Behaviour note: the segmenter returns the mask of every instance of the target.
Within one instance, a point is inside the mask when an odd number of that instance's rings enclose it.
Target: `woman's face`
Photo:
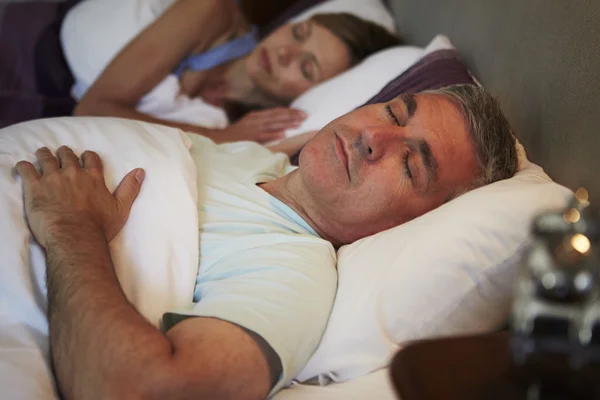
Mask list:
[[[246,67],[250,78],[257,88],[279,100],[289,103],[303,93],[317,84],[326,80],[348,69],[350,65],[350,53],[344,42],[324,27],[310,20],[293,24],[288,24],[283,26],[264,39],[248,57],[246,61]]]

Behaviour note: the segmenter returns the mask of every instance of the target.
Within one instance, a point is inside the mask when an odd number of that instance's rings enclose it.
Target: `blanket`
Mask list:
[[[77,155],[87,149],[96,151],[103,158],[107,185],[112,191],[127,172],[139,166],[146,170],[146,179],[126,226],[110,244],[111,252],[118,278],[126,296],[141,314],[157,327],[164,311],[189,305],[192,300],[199,259],[196,168],[188,150],[188,139],[182,132],[167,127],[111,118],[63,118],[28,122],[0,130],[0,379],[1,397],[9,399],[51,399],[56,397],[50,368],[48,348],[48,325],[46,317],[45,257],[43,249],[35,242],[27,226],[23,206],[20,178],[14,173],[14,165],[20,160],[34,161],[34,150],[47,145],[53,152],[62,144],[69,145]]]

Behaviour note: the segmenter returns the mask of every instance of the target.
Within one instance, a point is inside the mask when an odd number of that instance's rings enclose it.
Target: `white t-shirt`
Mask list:
[[[188,309],[174,310],[174,314],[214,317],[235,323],[261,336],[280,357],[284,372],[273,392],[290,382],[303,367],[316,348],[324,331],[334,300],[337,282],[335,250],[329,242],[320,238],[310,226],[289,207],[260,188],[257,183],[273,180],[293,170],[286,155],[272,153],[263,146],[248,142],[220,145],[194,134],[191,152],[198,169],[200,245],[200,263],[194,296],[194,304]]]

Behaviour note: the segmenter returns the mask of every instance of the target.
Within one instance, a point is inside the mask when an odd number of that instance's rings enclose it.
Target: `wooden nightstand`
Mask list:
[[[418,341],[409,344],[396,355],[391,364],[391,376],[393,384],[402,400],[527,400],[527,385],[522,372],[513,367],[509,347],[510,336],[508,332],[501,332],[492,334]],[[596,399],[600,398],[600,391],[597,386],[584,385],[583,380],[571,381],[574,387],[580,392],[578,396],[562,391],[564,377],[570,375],[564,364],[544,361],[543,365],[552,371],[549,379],[545,380],[545,390],[540,400],[555,400]],[[600,380],[600,373],[594,372],[590,380],[597,385]]]

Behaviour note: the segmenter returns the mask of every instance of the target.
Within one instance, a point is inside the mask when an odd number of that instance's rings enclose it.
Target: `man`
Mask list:
[[[101,159],[93,152],[84,152],[79,160],[68,147],[59,148],[56,159],[47,148],[37,151],[41,174],[28,162],[17,163],[17,171],[23,177],[26,211],[32,232],[47,252],[48,311],[52,359],[59,388],[65,398],[154,398],[261,399],[289,382],[309,358],[320,340],[334,299],[336,280],[333,248],[411,220],[473,188],[513,176],[517,163],[514,137],[496,102],[483,89],[466,85],[412,95],[406,94],[387,103],[363,107],[334,121],[319,132],[302,150],[299,168],[285,175],[280,155],[266,160],[254,158],[255,171],[236,180],[219,170],[207,175],[201,203],[201,260],[193,307],[164,315],[164,333],[154,328],[127,302],[116,279],[107,244],[123,226],[144,179],[144,172],[138,169],[128,173],[112,196],[104,185]],[[229,152],[201,140],[192,152],[204,146],[211,151],[195,157],[219,168],[219,161],[231,162]],[[250,162],[240,170],[253,168]]]

